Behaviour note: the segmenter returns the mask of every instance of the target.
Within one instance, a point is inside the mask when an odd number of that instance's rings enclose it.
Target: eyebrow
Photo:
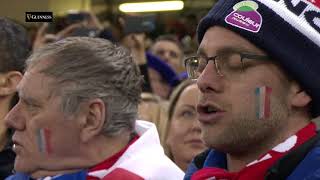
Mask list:
[[[28,104],[39,105],[38,101],[36,101],[36,100],[32,98],[26,97],[23,95],[22,96],[19,92],[19,97],[20,99]]]
[[[204,48],[199,48],[197,52],[197,55],[202,55],[206,57],[207,57],[207,53],[205,52]]]
[[[194,106],[186,104],[184,104],[179,107],[185,107],[190,108],[194,110],[196,110],[196,108]]]
[[[25,96],[25,93],[22,93],[21,89],[18,85],[17,90],[19,98],[20,99],[23,101],[28,103],[29,104],[36,105],[40,106],[40,102],[38,101],[34,98],[32,98]]]

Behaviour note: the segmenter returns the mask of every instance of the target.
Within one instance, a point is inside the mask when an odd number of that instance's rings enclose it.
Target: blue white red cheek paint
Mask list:
[[[257,119],[265,119],[269,118],[271,114],[270,107],[270,99],[272,90],[271,88],[266,86],[262,86],[255,89],[256,103],[256,115]]]
[[[47,128],[40,128],[39,130],[38,128],[37,135],[38,147],[40,152],[43,153],[51,154],[52,153],[51,140],[50,142],[51,136],[51,131]]]

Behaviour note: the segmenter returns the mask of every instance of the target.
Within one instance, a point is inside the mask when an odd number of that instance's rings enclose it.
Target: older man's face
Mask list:
[[[270,61],[257,61],[253,60],[248,62],[244,61],[244,70],[239,72],[238,68],[233,75],[227,74],[223,76],[219,76],[215,68],[214,62],[210,61],[199,76],[197,83],[201,91],[201,95],[198,106],[199,119],[202,130],[202,136],[207,145],[222,151],[232,153],[240,153],[262,143],[272,142],[272,138],[276,137],[286,126],[287,116],[289,112],[288,99],[289,94],[288,81],[286,77],[279,67]],[[248,41],[240,36],[226,29],[219,27],[211,27],[205,34],[199,48],[199,52],[206,57],[212,57],[224,49],[235,49],[244,53],[259,55],[266,55],[266,53],[259,49]],[[270,116],[261,118],[256,117],[259,97],[256,93],[256,89],[261,87],[267,87],[272,90],[270,96],[270,103],[266,102],[266,106],[270,106]],[[230,72],[233,71],[231,62]]]
[[[76,116],[67,116],[62,112],[61,97],[52,94],[52,88],[51,83],[55,80],[41,73],[38,72],[47,64],[42,62],[26,72],[18,87],[20,99],[18,103],[9,113],[6,118],[6,124],[15,130],[13,137],[14,147],[13,149],[16,154],[15,165],[15,171],[22,172],[33,173],[40,170],[46,170],[51,171],[58,170],[62,170],[70,168],[70,161],[78,155],[79,147],[79,127],[77,122]]]

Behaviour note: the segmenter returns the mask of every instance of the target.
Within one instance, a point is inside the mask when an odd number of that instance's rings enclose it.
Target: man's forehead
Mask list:
[[[205,34],[199,46],[198,53],[202,53],[206,55],[206,53],[212,53],[212,51],[216,52],[218,50],[229,49],[233,49],[239,51],[246,52],[250,52],[262,54],[267,54],[263,50],[256,46],[252,43],[246,39],[235,33],[234,32],[219,26],[216,26],[209,28]]]
[[[49,92],[52,79],[40,72],[36,71],[35,72],[33,68],[31,69],[26,71],[22,79],[18,85],[17,88],[19,95],[24,96],[24,95],[31,96],[37,96],[42,97],[49,98],[49,97],[51,93]]]
[[[22,79],[18,85],[18,88],[20,88],[20,86],[25,86],[25,84],[29,83],[33,82],[31,83],[37,82],[35,83],[40,83],[40,85],[45,86],[48,80],[49,82],[51,78],[50,78],[43,73],[41,72],[50,65],[50,59],[46,57],[43,57],[46,59],[36,60],[35,62],[31,62],[31,63],[27,68]]]
[[[32,61],[28,66],[26,71],[33,72],[40,72],[44,69],[48,67],[52,63],[53,59],[54,58],[46,56],[44,57],[40,57],[35,60]]]
[[[176,43],[169,40],[160,40],[158,41],[154,44],[152,48],[153,50],[166,49],[176,50],[180,52],[182,51]]]

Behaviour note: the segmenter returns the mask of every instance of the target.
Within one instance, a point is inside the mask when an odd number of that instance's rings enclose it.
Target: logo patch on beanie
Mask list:
[[[233,26],[252,32],[256,33],[260,30],[262,23],[262,17],[260,13],[257,10],[259,7],[257,3],[253,1],[241,1],[233,6],[234,11],[229,14],[225,19],[225,22]]]

